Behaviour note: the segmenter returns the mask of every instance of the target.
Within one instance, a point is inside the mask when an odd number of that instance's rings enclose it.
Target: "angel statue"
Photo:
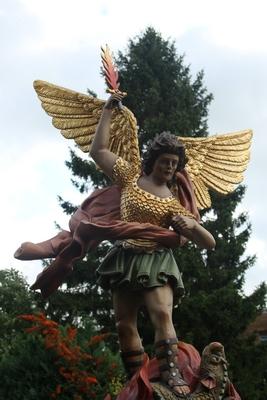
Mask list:
[[[34,81],[34,87],[44,109],[52,118],[53,125],[60,130],[65,139],[74,139],[81,150],[89,153],[98,166],[113,182],[112,186],[96,190],[85,200],[70,219],[70,231],[63,230],[53,238],[37,244],[25,241],[15,253],[15,258],[22,260],[54,258],[51,264],[43,270],[31,288],[41,290],[43,296],[47,297],[60,286],[66,275],[72,271],[73,263],[104,240],[111,240],[114,244],[96,271],[99,285],[106,290],[111,290],[121,356],[130,383],[117,399],[150,399],[154,398],[195,399],[239,399],[238,395],[225,377],[225,362],[222,345],[214,342],[203,354],[204,359],[221,366],[222,380],[213,383],[215,373],[211,367],[190,367],[183,361],[186,352],[191,354],[195,351],[192,346],[178,342],[172,319],[173,304],[183,297],[184,288],[180,272],[171,249],[182,245],[188,240],[205,249],[215,249],[215,239],[201,224],[198,210],[211,206],[209,188],[224,194],[231,192],[242,179],[249,159],[249,151],[252,134],[250,130],[204,138],[178,137],[167,132],[159,133],[147,146],[142,160],[139,152],[137,122],[132,112],[121,103],[127,94],[119,90],[118,73],[108,48],[102,50],[102,60],[107,85],[111,94],[107,102],[42,81]],[[144,351],[137,327],[137,315],[141,306],[145,306],[155,331],[155,359],[150,361]],[[152,383],[156,378],[163,384],[160,390]],[[205,372],[196,380],[196,370]],[[162,396],[165,389],[169,397]]]

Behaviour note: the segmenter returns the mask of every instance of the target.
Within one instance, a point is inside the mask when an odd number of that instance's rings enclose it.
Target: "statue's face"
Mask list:
[[[153,167],[152,174],[159,180],[163,182],[169,182],[173,177],[178,165],[179,159],[178,155],[166,153],[162,153],[155,161]]]

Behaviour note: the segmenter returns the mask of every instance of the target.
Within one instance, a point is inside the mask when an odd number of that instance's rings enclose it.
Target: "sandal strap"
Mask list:
[[[166,382],[165,385],[169,386],[169,387],[173,388],[177,386],[188,386],[188,385],[182,378],[175,376],[177,377],[170,376]]]
[[[164,385],[170,389],[178,398],[189,399],[188,395],[182,394],[177,393],[174,388],[177,386],[189,386],[184,380],[179,370],[177,361],[178,349],[178,338],[166,338],[168,339],[158,341],[155,345],[156,349],[156,356],[159,362],[159,370],[161,375],[161,379]]]
[[[161,340],[155,343],[155,347],[167,346],[171,345],[178,344],[178,339],[176,338],[169,338],[167,339]]]
[[[120,355],[122,359],[123,364],[129,379],[134,375],[136,371],[142,367],[144,358],[143,356],[144,354],[144,348],[139,348],[141,349],[124,352],[125,351],[120,351]],[[135,360],[134,357],[138,357]]]
[[[121,358],[125,360],[126,358],[142,355],[144,354],[144,350],[142,347],[141,349],[132,351],[124,352],[125,351],[120,351],[120,354]]]
[[[141,361],[131,361],[127,362],[127,368],[132,368],[141,367],[143,365],[143,361],[139,360]]]
[[[156,352],[156,355],[157,359],[161,359],[166,358],[174,357],[178,355],[178,351],[176,350],[167,349],[167,350],[160,352]]]
[[[184,380],[181,375],[180,371],[176,368],[172,368],[170,371],[170,368],[168,366],[164,365],[162,369],[160,367],[160,372],[168,372],[168,376],[166,376],[164,380],[166,384],[172,388],[176,386],[188,386],[188,385]]]
[[[170,364],[164,364],[159,366],[159,368],[160,372],[167,371],[171,374],[173,369],[175,369],[175,373],[177,369],[175,364],[172,362],[168,363]]]

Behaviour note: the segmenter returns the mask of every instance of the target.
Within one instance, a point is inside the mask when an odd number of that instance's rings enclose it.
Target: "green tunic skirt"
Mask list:
[[[108,253],[97,270],[98,282],[103,289],[109,289],[114,290],[124,288],[134,291],[138,291],[166,285],[168,282],[172,287],[174,292],[174,296],[176,300],[184,295],[184,287],[179,269],[174,258],[172,250],[167,248],[156,250],[152,253],[140,252],[136,252],[130,248],[124,248],[121,246],[114,246]]]

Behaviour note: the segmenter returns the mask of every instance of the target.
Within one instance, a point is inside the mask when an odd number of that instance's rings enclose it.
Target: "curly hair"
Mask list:
[[[154,163],[159,156],[164,153],[173,154],[178,155],[179,159],[176,171],[181,171],[185,166],[188,160],[185,154],[185,149],[183,143],[174,135],[169,132],[163,132],[158,134],[155,138],[148,143],[148,147],[144,155],[143,160],[143,170],[148,176],[152,172]]]

